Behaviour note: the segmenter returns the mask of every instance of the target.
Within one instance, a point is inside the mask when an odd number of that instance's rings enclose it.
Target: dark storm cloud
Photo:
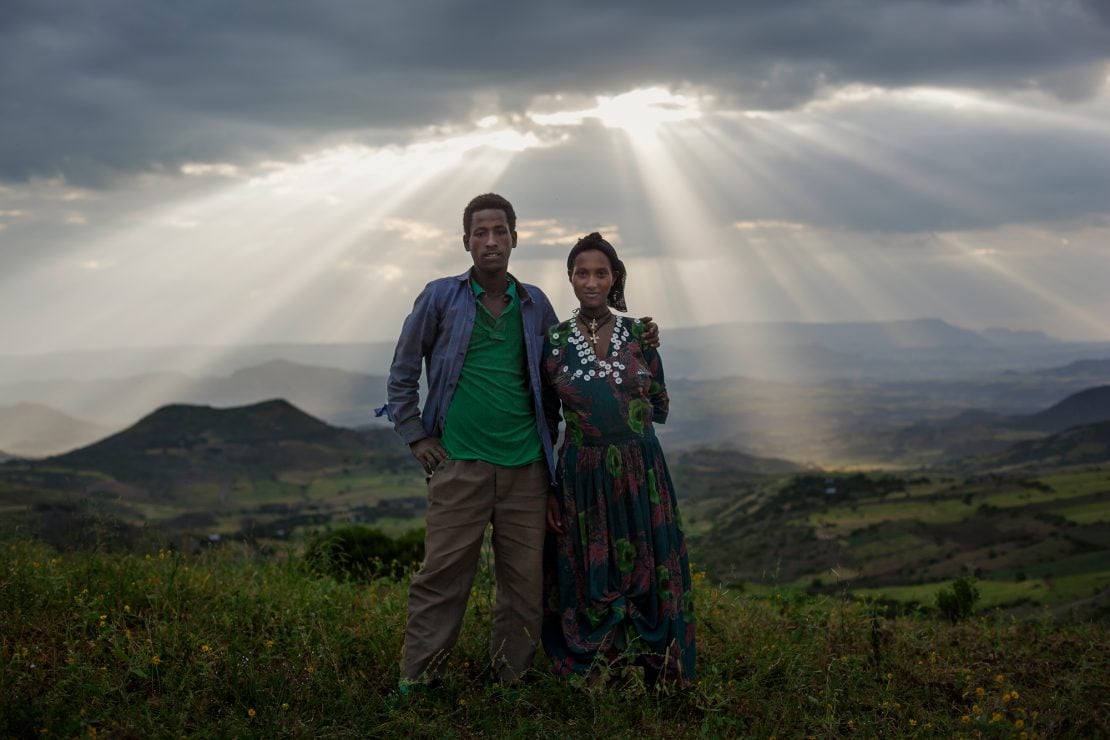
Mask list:
[[[397,141],[425,126],[463,121],[473,113],[474,99],[491,100],[501,110],[521,110],[533,95],[556,93],[614,93],[649,84],[704,85],[726,101],[747,108],[787,108],[804,103],[825,86],[856,82],[889,86],[928,84],[994,89],[1044,88],[1062,100],[1081,100],[1104,84],[1110,37],[1110,15],[1100,0],[926,2],[922,0],[682,3],[643,1],[616,3],[468,3],[443,0],[301,3],[100,1],[95,3],[7,0],[0,19],[0,179],[14,181],[61,174],[74,183],[100,184],[113,173],[177,166],[186,161],[279,157],[306,143],[350,136]]]

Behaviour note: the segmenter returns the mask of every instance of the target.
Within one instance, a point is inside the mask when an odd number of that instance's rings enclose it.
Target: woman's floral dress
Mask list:
[[[542,639],[558,675],[588,674],[592,667],[623,656],[644,667],[646,678],[685,681],[695,678],[695,625],[687,550],[673,486],[652,422],[665,422],[669,402],[658,352],[641,344],[643,326],[639,321],[616,316],[609,346],[600,357],[572,319],[548,330],[543,371],[559,395],[567,428],[559,456],[560,506],[563,534],[549,538],[545,566],[546,601]]]

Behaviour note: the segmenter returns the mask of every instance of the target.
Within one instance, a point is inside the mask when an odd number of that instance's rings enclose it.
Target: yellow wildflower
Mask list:
[[[252,707],[250,708],[249,708],[247,712],[248,716],[253,718],[256,714],[256,710]]]
[[[282,703],[281,708],[283,710],[288,710],[290,705],[287,703]]]
[[[1002,717],[1001,713],[997,712],[996,712],[992,714],[991,722],[996,722],[1001,721]]]
[[[1024,727],[1024,721],[1021,719],[1017,719],[1014,723],[1015,728],[1020,729]]]
[[[153,665],[158,665],[162,662],[159,656],[158,655],[152,657],[151,662]]]
[[[1014,690],[1010,692],[1011,697],[1013,700],[1017,700],[1019,698],[1019,694],[1017,690]]]
[[[977,705],[973,705],[972,710],[972,714],[976,715],[981,714],[981,710],[980,706],[976,704]]]
[[[966,714],[961,717],[961,722],[964,724],[969,724],[973,721],[972,720],[971,716]]]
[[[1002,695],[1002,699],[1003,703],[1008,703],[1011,699],[1011,697],[1009,693],[1005,693]]]
[[[264,643],[267,648],[270,648],[274,646],[274,640],[270,639],[268,639]]]
[[[1005,678],[1003,674],[999,674],[995,676],[995,681],[1000,684],[1004,682]]]
[[[917,723],[917,721],[916,720],[911,718],[910,720],[909,718],[909,723],[911,727],[916,727]]]
[[[209,653],[211,649],[210,646],[206,644],[202,644],[200,647],[200,650],[205,653]]]
[[[980,697],[984,696],[985,694],[985,689],[982,687],[977,687],[975,691],[976,695]]]
[[[459,698],[458,701],[458,705],[462,707],[466,707],[467,706],[467,702],[465,698]]]

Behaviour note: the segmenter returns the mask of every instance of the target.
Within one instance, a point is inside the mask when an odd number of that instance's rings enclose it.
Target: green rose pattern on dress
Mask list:
[[[549,330],[543,364],[543,376],[558,392],[567,426],[559,456],[561,536],[551,535],[545,554],[545,586],[547,595],[542,638],[545,649],[559,675],[586,675],[598,660],[609,660],[623,651],[654,674],[685,682],[695,677],[696,650],[690,570],[673,483],[652,425],[665,421],[669,405],[659,353],[642,345],[643,326],[638,321],[616,316],[609,345],[600,355],[569,320]]]

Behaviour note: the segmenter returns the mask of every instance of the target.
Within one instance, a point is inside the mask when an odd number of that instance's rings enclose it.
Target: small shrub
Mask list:
[[[420,563],[424,556],[424,529],[409,532],[395,539],[373,528],[356,526],[341,528],[319,536],[309,543],[305,552],[305,560],[316,570],[337,577],[374,577],[384,575],[398,576],[405,570]]]
[[[936,605],[941,614],[954,623],[972,616],[974,605],[981,595],[969,579],[961,577],[955,580],[949,587],[941,589],[936,596]]]

